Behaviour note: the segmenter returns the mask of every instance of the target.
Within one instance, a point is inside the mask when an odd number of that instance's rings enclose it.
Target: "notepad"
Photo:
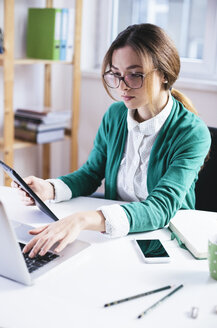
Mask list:
[[[174,233],[176,238],[193,254],[195,258],[200,259],[206,259],[208,256],[208,239],[211,234],[217,232],[217,213],[213,212],[193,210],[179,210],[176,214],[171,220],[169,224],[170,230]]]

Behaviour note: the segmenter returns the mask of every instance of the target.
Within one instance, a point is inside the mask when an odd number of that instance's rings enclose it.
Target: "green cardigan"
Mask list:
[[[149,194],[146,200],[139,202],[132,202],[121,205],[125,212],[129,221],[130,227],[130,232],[137,232],[148,231],[164,227],[180,208],[185,209],[195,209],[195,183],[198,178],[198,173],[210,148],[211,140],[209,130],[200,118],[186,109],[180,102],[173,98],[173,106],[170,114],[160,131],[154,143],[150,156],[147,177],[147,186]],[[105,198],[117,200],[117,174],[122,157],[128,132],[127,127],[127,109],[123,102],[113,103],[104,116],[96,136],[93,148],[86,163],[78,170],[70,174],[59,177],[72,190],[72,198],[83,195],[90,195],[101,185],[101,181],[105,178]]]

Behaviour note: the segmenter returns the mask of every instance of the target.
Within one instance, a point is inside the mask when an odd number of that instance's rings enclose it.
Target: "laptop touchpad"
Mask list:
[[[11,220],[11,223],[16,235],[18,241],[21,241],[25,243],[29,242],[33,237],[33,236],[29,234],[29,231],[35,227],[28,225],[27,225],[14,220]]]

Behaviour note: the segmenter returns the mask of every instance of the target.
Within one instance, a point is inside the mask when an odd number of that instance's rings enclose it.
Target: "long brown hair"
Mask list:
[[[143,62],[143,66],[155,68],[163,75],[165,80],[164,87],[165,91],[171,89],[172,95],[186,107],[190,111],[196,114],[198,114],[192,103],[185,95],[172,87],[178,77],[180,70],[180,58],[177,50],[173,42],[164,31],[162,28],[152,24],[136,24],[127,27],[125,30],[118,34],[105,55],[102,66],[102,75],[111,68],[112,62],[112,56],[114,51],[125,46],[130,46],[136,52]],[[149,103],[152,104],[152,79],[153,75],[149,74],[145,80],[146,89],[148,95]],[[114,99],[115,99],[111,93],[103,78],[102,78],[104,86],[108,94]]]

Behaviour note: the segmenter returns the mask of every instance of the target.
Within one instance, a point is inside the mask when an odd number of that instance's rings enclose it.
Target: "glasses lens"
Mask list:
[[[137,89],[135,88],[141,88],[143,81],[143,76],[138,74],[129,74],[127,75],[126,75],[124,79],[125,79],[126,84],[131,88]]]
[[[112,88],[117,88],[119,85],[119,80],[114,74],[110,73],[105,73],[104,76],[104,80],[107,85]]]

